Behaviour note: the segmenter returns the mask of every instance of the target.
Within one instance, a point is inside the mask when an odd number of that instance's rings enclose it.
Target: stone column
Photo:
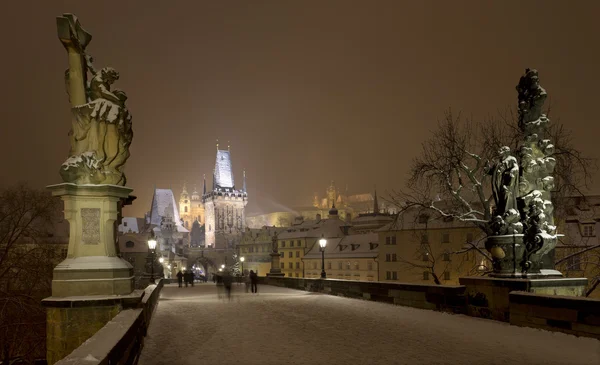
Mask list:
[[[280,263],[280,254],[277,252],[273,252],[270,254],[271,258],[271,267],[269,273],[265,274],[268,276],[275,277],[281,277],[285,276],[285,274],[281,272]]]
[[[44,299],[43,303],[47,308],[47,359],[49,364],[53,364],[66,356],[100,329],[125,307],[136,305],[141,298],[139,294],[134,293],[134,280],[133,267],[126,261],[117,256],[116,224],[122,204],[133,190],[126,187],[111,185],[78,185],[70,183],[48,186],[54,196],[60,196],[64,203],[64,215],[71,225],[67,258],[56,266],[53,273],[52,290],[52,297]]]

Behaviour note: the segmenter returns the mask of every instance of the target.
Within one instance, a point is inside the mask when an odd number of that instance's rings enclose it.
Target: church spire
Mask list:
[[[375,186],[374,195],[374,201],[373,210],[375,214],[379,214],[379,209],[377,195],[376,188]]]
[[[183,184],[182,195],[186,195],[188,194],[187,190],[186,181],[184,181]]]
[[[203,175],[203,195],[207,194],[206,193],[206,178],[204,173]]]
[[[244,168],[243,173],[243,192],[245,193],[247,192],[246,187],[246,173]]]

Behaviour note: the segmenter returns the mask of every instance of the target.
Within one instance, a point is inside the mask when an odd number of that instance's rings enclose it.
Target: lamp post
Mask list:
[[[327,242],[328,241],[324,238],[324,234],[322,234],[322,236],[320,240],[319,239],[319,244],[321,249],[322,257],[322,265],[321,278],[324,279],[326,278],[326,274],[324,266],[324,253]]]
[[[150,281],[153,285],[155,283],[154,274],[154,261],[155,251],[157,243],[156,239],[155,239],[153,233],[149,238],[148,242],[148,246],[151,252],[151,276]]]
[[[240,257],[241,267],[241,273],[242,277],[244,275],[243,264],[245,260],[245,257]]]

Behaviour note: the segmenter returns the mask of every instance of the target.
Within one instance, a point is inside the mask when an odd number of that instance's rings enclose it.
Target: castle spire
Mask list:
[[[247,192],[246,187],[246,173],[244,168],[243,173],[243,191],[244,193]]]
[[[206,177],[204,173],[203,175],[203,195],[207,194],[206,193]]]
[[[375,214],[377,214],[379,213],[379,209],[377,195],[376,188],[375,186],[374,195],[374,201],[373,210]]]
[[[216,143],[216,147],[218,151],[219,148],[219,142],[217,138]]]

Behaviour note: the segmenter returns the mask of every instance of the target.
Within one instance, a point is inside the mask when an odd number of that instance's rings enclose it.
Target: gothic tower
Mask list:
[[[245,190],[245,173],[244,176],[244,185],[242,189],[236,189],[234,181],[230,152],[229,150],[219,150],[217,144],[217,151],[214,171],[213,174],[213,183],[212,190],[204,193],[202,199],[204,204],[205,222],[205,241],[206,247],[211,247],[221,249],[230,249],[234,248],[245,228],[245,207],[247,203],[247,193]]]

